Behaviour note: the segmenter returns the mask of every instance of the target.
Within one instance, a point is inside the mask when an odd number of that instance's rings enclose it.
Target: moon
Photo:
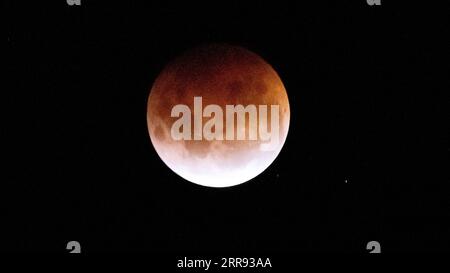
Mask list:
[[[157,77],[150,91],[147,108],[147,124],[151,141],[158,155],[169,168],[184,179],[199,185],[211,187],[230,187],[249,181],[260,174],[271,165],[279,154],[285,142],[289,130],[290,111],[287,93],[282,81],[272,66],[256,54],[240,46],[221,44],[210,44],[201,46],[188,50],[168,64]],[[279,105],[279,142],[275,148],[269,151],[262,149],[263,140],[174,140],[171,136],[171,127],[177,119],[171,116],[171,110],[176,105],[182,104],[187,105],[190,109],[194,109],[194,97],[202,97],[204,105],[216,104],[225,109],[227,105]],[[248,132],[249,123],[246,116],[245,126]],[[211,118],[203,118],[203,124]]]

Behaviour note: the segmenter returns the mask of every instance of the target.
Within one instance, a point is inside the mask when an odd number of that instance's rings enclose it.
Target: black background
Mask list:
[[[366,252],[367,241],[380,241],[383,252],[448,250],[449,232],[445,225],[450,207],[445,185],[448,181],[448,85],[442,81],[448,78],[448,44],[444,42],[447,16],[423,8],[414,11],[408,6],[393,7],[387,0],[380,6],[368,6],[365,1],[315,1],[287,4],[280,1],[265,4],[243,1],[234,2],[149,4],[145,1],[82,1],[82,6],[68,6],[65,1],[5,1],[6,43],[6,78],[3,85],[3,167],[1,183],[2,227],[2,251],[65,251],[67,241],[78,240],[84,252],[117,251],[143,251],[189,253],[292,252]],[[265,58],[278,72],[287,89],[291,108],[291,123],[287,141],[277,160],[260,176],[240,186],[221,189],[201,187],[183,180],[167,168],[157,155],[150,142],[146,121],[147,98],[152,83],[165,64],[184,51],[199,44],[221,42],[243,46]]]

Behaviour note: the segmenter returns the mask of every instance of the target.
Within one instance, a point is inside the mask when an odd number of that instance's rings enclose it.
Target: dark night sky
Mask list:
[[[450,206],[445,185],[448,181],[448,70],[448,49],[443,42],[445,17],[432,13],[432,19],[420,21],[412,9],[384,4],[380,7],[369,7],[363,0],[289,4],[278,2],[270,4],[215,2],[209,6],[189,4],[139,4],[129,1],[82,1],[82,7],[69,7],[65,3],[6,1],[6,83],[2,89],[5,126],[2,130],[5,147],[0,195],[5,232],[0,251],[65,251],[65,243],[78,239],[86,252],[111,251],[151,251],[160,252],[313,251],[364,252],[367,241],[379,240],[384,251],[421,251],[448,250],[450,231],[443,225]],[[147,98],[153,81],[165,64],[185,50],[198,44],[222,42],[243,46],[263,57],[277,70],[286,87],[291,105],[291,123],[287,142],[277,160],[260,176],[241,186],[225,189],[212,189],[198,186],[183,180],[167,168],[151,146],[146,123]]]

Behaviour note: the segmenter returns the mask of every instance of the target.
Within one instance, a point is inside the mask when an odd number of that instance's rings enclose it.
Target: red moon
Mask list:
[[[215,187],[226,187],[241,184],[259,175],[275,160],[284,145],[288,132],[290,116],[290,111],[287,93],[281,79],[273,68],[266,61],[256,54],[242,47],[219,44],[214,44],[199,47],[189,50],[168,64],[159,75],[152,86],[148,100],[147,115],[147,122],[151,141],[158,155],[169,168],[188,181],[204,186]],[[171,128],[177,118],[171,116],[171,110],[176,105],[183,104],[194,110],[194,97],[202,97],[203,105],[218,105],[224,109],[229,105],[279,105],[279,141],[275,149],[268,151],[262,149],[263,140],[174,140],[171,136]],[[245,116],[245,128],[236,128],[249,130],[249,117]],[[211,118],[203,117],[203,125]],[[267,121],[269,125],[271,117],[267,116]]]

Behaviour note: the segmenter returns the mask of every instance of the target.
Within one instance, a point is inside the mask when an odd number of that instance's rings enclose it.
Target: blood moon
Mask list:
[[[157,153],[165,164],[176,173],[188,181],[204,186],[215,187],[228,187],[243,183],[255,177],[264,171],[276,158],[284,145],[288,132],[290,116],[290,111],[288,98],[284,85],[276,72],[268,63],[255,53],[241,47],[221,44],[214,44],[197,47],[190,50],[178,57],[166,66],[159,75],[152,86],[148,100],[147,115],[147,122],[151,141]],[[172,127],[178,118],[172,115],[172,109],[177,105],[184,105],[190,109],[194,109],[194,100],[201,96],[203,105],[216,105],[224,109],[231,105],[238,106],[257,105],[278,106],[278,120],[277,145],[271,149],[263,149],[267,142],[261,139],[227,140],[229,139],[199,140],[173,139],[171,132]],[[248,114],[245,118],[247,122],[234,124],[237,131],[242,130],[248,132],[256,128],[250,128]],[[270,128],[271,115],[258,117],[263,118]],[[211,118],[201,116],[204,124]],[[250,126],[260,126],[261,122]],[[192,121],[196,118],[192,112]]]

